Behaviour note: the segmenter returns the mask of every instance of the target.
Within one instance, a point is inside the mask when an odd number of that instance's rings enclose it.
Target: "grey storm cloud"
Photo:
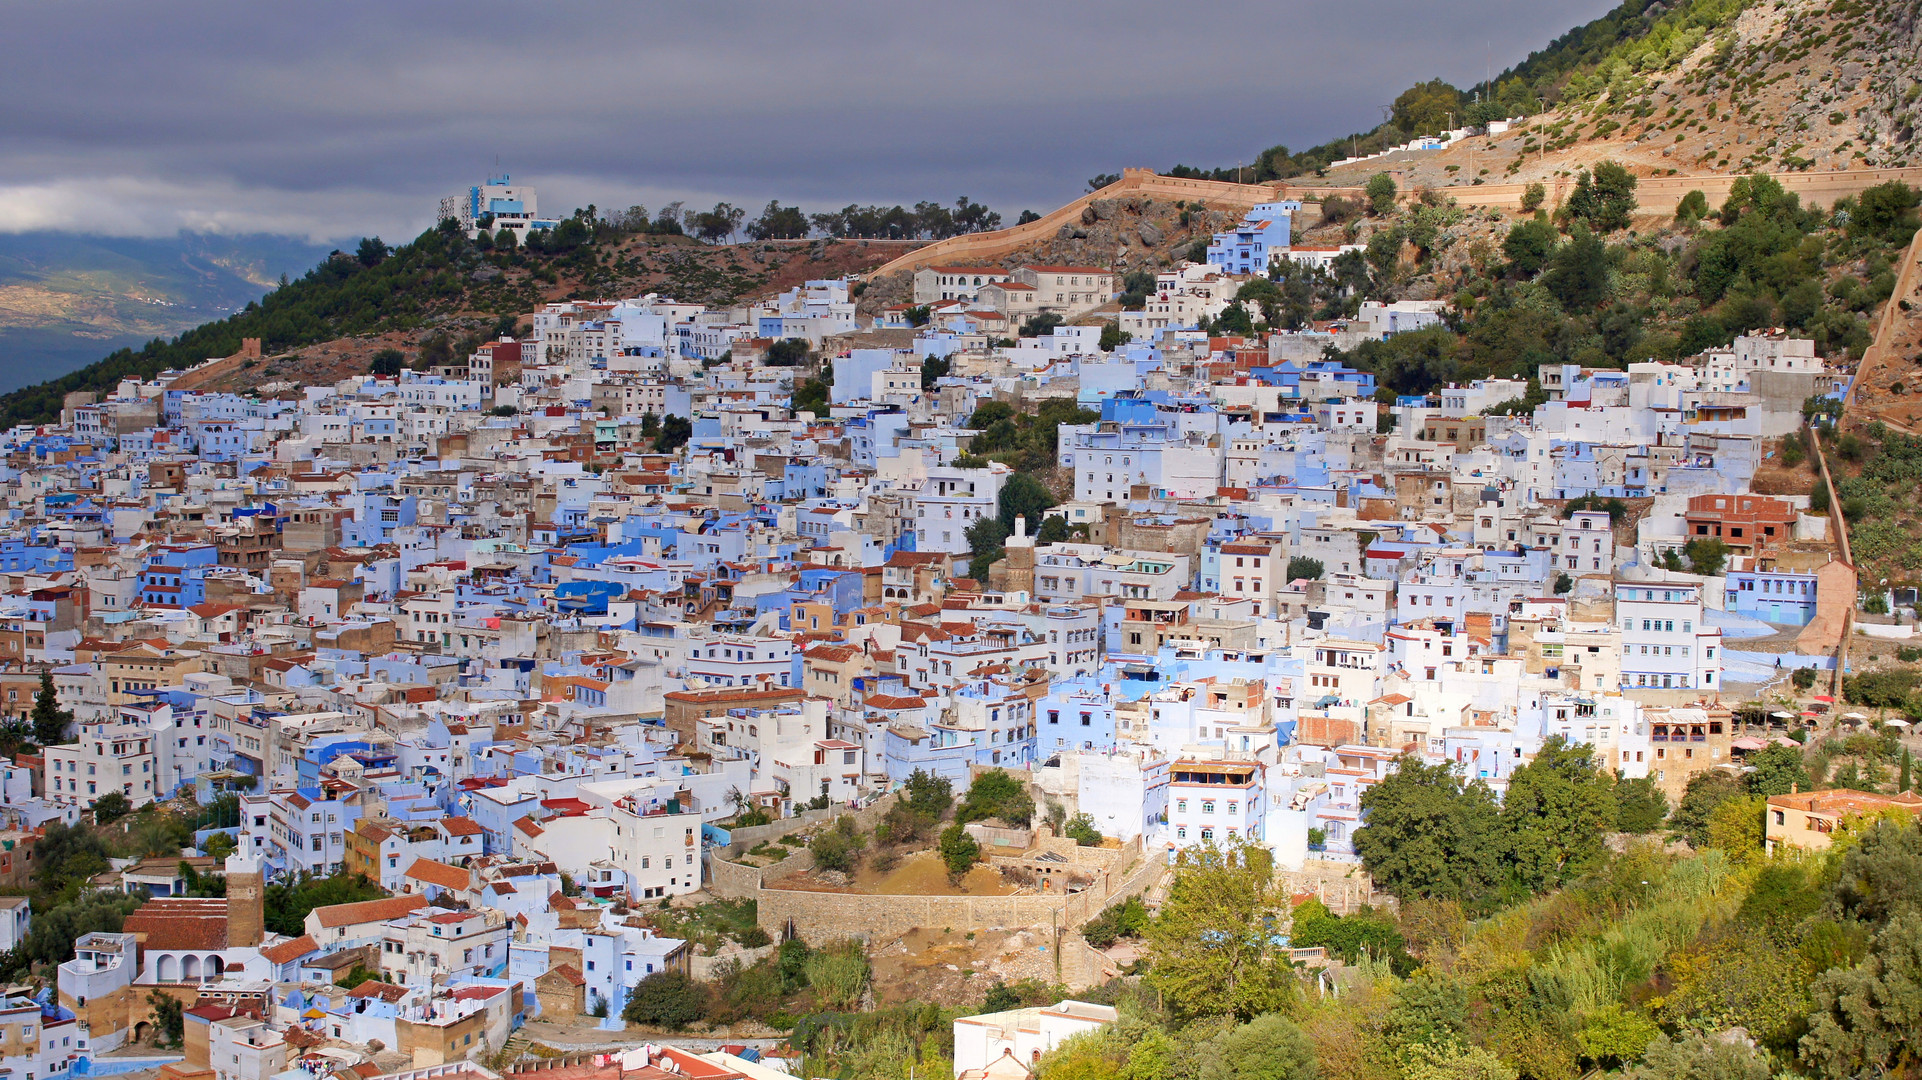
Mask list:
[[[968,196],[1012,215],[1071,199],[1089,176],[1127,166],[1232,165],[1280,142],[1298,149],[1373,125],[1398,91],[1433,76],[1467,86],[1609,8],[1607,1],[1463,0],[1112,2],[782,2],[335,3],[312,5],[134,0],[0,0],[0,232],[45,228],[134,235],[267,231],[336,239],[374,232],[402,236],[431,223],[436,202],[498,167],[538,187],[543,210],[725,200],[756,209],[771,197],[810,208]]]

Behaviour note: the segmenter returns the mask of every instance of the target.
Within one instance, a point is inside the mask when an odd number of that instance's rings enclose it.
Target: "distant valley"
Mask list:
[[[273,287],[283,273],[295,278],[322,259],[331,248],[288,237],[264,235],[230,236],[185,233],[156,240],[45,232],[0,235],[0,393],[45,381],[95,362],[118,348],[143,344],[231,314]]]

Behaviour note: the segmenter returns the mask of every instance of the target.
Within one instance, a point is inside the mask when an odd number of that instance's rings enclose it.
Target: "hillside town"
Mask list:
[[[1377,784],[1414,765],[1449,768],[1500,798],[1537,756],[1580,746],[1618,779],[1678,805],[1702,774],[1741,774],[1801,728],[1890,724],[1837,703],[1837,660],[1863,589],[1827,501],[1784,460],[1784,440],[1847,392],[1849,372],[1818,355],[1814,341],[1762,328],[1684,360],[1618,368],[1543,363],[1533,376],[1400,394],[1334,356],[1453,316],[1446,300],[1361,302],[1355,315],[1289,331],[1223,332],[1248,282],[1335,271],[1360,248],[1291,245],[1297,201],[1261,203],[1206,246],[1204,260],[1126,274],[1108,265],[942,265],[912,271],[912,298],[863,310],[865,282],[812,280],[756,303],[714,309],[659,294],[557,302],[526,312],[509,333],[449,357],[405,356],[325,386],[260,379],[247,394],[202,389],[198,369],[69,396],[58,423],[5,431],[0,683],[10,719],[0,877],[25,892],[80,836],[137,834],[147,821],[186,821],[178,841],[146,854],[109,853],[62,895],[131,897],[113,929],[85,928],[57,945],[50,981],[10,992],[0,1073],[29,1080],[151,1066],[168,1079],[554,1076],[770,1080],[792,1065],[775,1045],[677,1046],[671,1034],[589,1043],[516,1066],[531,1030],[618,1039],[651,978],[715,979],[723,962],[751,966],[791,944],[830,957],[849,940],[910,965],[930,933],[988,981],[1035,979],[1077,994],[1126,973],[1132,957],[1076,931],[1127,902],[1159,902],[1185,852],[1262,849],[1276,876],[1338,916],[1394,903],[1363,868],[1364,799]],[[953,1075],[1018,1080],[1065,1039],[1116,1020],[1115,1008],[1072,998],[999,1007],[954,1021]],[[1856,813],[1917,813],[1914,794],[1800,790],[1768,798],[1767,849],[1820,849]],[[444,228],[543,230],[531,187],[450,200]],[[51,914],[13,896],[0,947],[22,949]],[[250,372],[270,359],[251,341],[208,365]],[[707,913],[748,911],[718,937]]]

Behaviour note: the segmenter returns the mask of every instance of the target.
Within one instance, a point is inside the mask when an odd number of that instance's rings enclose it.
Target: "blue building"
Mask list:
[[[217,551],[213,544],[162,545],[141,570],[140,596],[143,603],[187,607],[205,603],[204,575],[207,569],[217,565]]]
[[[1728,611],[1783,625],[1807,625],[1814,619],[1817,607],[1818,584],[1815,571],[1731,571],[1726,575],[1725,606]]]
[[[1290,248],[1292,214],[1301,210],[1301,203],[1295,199],[1258,204],[1250,209],[1234,231],[1214,235],[1206,254],[1207,264],[1221,268],[1226,273],[1242,275],[1266,275],[1272,261]]]

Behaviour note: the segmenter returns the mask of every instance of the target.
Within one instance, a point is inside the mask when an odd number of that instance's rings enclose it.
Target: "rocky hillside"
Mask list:
[[[1334,182],[1357,182],[1382,169],[1400,170],[1409,185],[1429,186],[1550,179],[1607,158],[1620,161],[1642,175],[1713,172],[1816,171],[1922,164],[1914,140],[1922,87],[1922,39],[1916,0],[1768,0],[1738,4],[1723,0],[1652,4],[1639,17],[1645,28],[1594,62],[1540,88],[1554,104],[1504,134],[1466,140],[1444,151],[1406,152],[1327,171]]]
[[[1083,210],[1078,221],[1064,224],[1049,238],[1005,254],[993,262],[1007,270],[1024,264],[1111,266],[1119,275],[1138,270],[1155,271],[1192,256],[1195,245],[1232,226],[1241,215],[1208,207],[1204,201],[1171,200],[1145,195],[1129,195],[1116,198],[1092,200]],[[892,272],[869,281],[862,295],[861,310],[867,313],[911,298],[911,273]]]

